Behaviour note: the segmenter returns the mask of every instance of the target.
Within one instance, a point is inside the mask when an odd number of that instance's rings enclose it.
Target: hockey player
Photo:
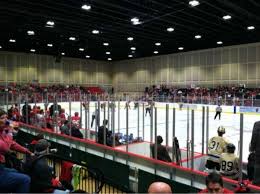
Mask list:
[[[219,171],[220,169],[220,162],[219,160],[222,153],[226,152],[226,147],[228,143],[228,142],[223,136],[225,133],[225,129],[223,126],[219,126],[217,132],[218,132],[218,136],[216,136],[212,137],[209,141],[208,148],[208,158],[206,162],[206,168],[213,170],[215,169]]]
[[[130,105],[131,101],[129,101],[131,100],[127,101],[125,105],[125,110],[126,108],[131,109]]]
[[[220,159],[220,171],[221,175],[234,180],[238,178],[239,176],[239,161],[238,157],[234,154],[236,149],[234,144],[230,143],[228,143],[226,147],[227,153],[222,153]]]

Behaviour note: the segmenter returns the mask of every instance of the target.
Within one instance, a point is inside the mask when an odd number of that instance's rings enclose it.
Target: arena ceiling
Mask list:
[[[88,58],[100,60],[117,60],[173,53],[247,43],[260,41],[260,0],[254,0],[137,0],[1,0],[0,3],[0,49],[10,51],[29,52],[39,54],[45,54],[57,56],[66,56],[80,58]]]

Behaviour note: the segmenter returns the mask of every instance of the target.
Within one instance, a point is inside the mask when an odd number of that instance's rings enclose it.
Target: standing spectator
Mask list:
[[[78,112],[76,112],[75,111],[74,116],[71,117],[72,123],[72,124],[78,126],[76,127],[80,127],[81,119],[81,117],[80,117]]]
[[[56,115],[60,115],[61,113],[61,106],[55,101],[53,105],[51,105],[50,110],[50,117],[54,117]]]
[[[260,121],[256,121],[254,125],[252,135],[250,146],[250,152],[254,154],[254,162],[255,160],[254,167],[254,173],[253,184],[258,185],[260,185]]]
[[[200,192],[201,193],[227,193],[232,194],[235,193],[225,188],[223,188],[223,181],[221,175],[218,174],[214,172],[212,173],[210,173],[206,178],[206,187],[208,187]]]
[[[219,121],[221,119],[222,107],[221,108],[220,103],[216,108],[216,113],[214,119],[214,121],[217,117],[218,115],[219,117]]]
[[[70,135],[69,121],[67,119],[62,126],[60,128],[61,134]]]
[[[23,120],[25,123],[30,124],[30,114],[32,110],[30,105],[28,105],[28,102],[25,102],[24,106],[22,108],[22,112]],[[27,122],[28,119],[28,123]]]
[[[218,129],[218,136],[216,136],[212,137],[209,141],[208,150],[208,158],[206,164],[206,168],[211,169],[209,170],[213,170],[215,169],[219,171],[220,169],[220,162],[219,164],[220,155],[226,151],[226,147],[228,143],[228,142],[223,136],[225,133],[225,128],[222,126],[221,125]]]
[[[157,136],[157,159],[165,162],[172,162],[172,161],[167,150],[165,146],[161,145],[163,141],[163,138],[161,136]],[[155,158],[154,151],[155,153],[155,144],[153,144],[152,146],[151,144],[151,149],[153,158]]]
[[[98,143],[103,144],[104,144],[105,140],[106,140],[107,143],[107,138],[109,134],[108,131],[107,124],[108,126],[108,120],[104,120],[103,123],[103,125],[98,128]],[[104,133],[106,133],[106,136],[104,140],[104,137]]]

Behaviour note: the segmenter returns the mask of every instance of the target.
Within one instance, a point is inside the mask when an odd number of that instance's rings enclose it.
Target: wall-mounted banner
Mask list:
[[[255,107],[241,106],[240,109],[241,114],[242,113],[251,112],[256,113],[260,113],[260,107]]]

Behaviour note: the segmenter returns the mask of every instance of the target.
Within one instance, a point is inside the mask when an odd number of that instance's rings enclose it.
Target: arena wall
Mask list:
[[[195,51],[151,57],[126,60],[114,62],[113,79],[113,84],[117,92],[137,92],[144,91],[144,88],[152,84],[170,84],[180,86],[202,85],[203,86],[230,85],[241,83],[245,84],[249,87],[255,87],[259,85],[260,81],[260,43],[255,43],[251,44],[248,44],[226,47]]]
[[[0,82],[4,83],[9,82],[26,83],[34,81],[41,83],[48,84],[77,84],[98,85],[96,84],[105,85],[111,85],[112,77],[111,67],[109,63],[105,61],[86,60],[73,58],[62,57],[61,63],[55,63],[55,57],[51,56],[44,55],[30,54],[22,53],[0,52]]]

